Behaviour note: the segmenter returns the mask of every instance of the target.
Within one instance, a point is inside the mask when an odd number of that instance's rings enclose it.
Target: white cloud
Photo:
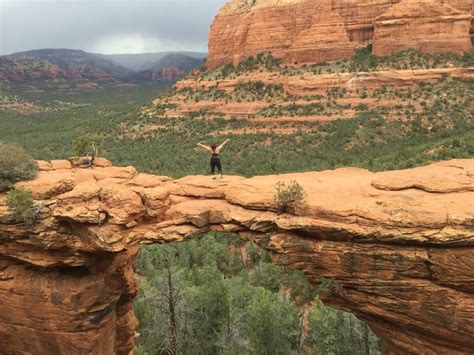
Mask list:
[[[97,53],[108,54],[127,54],[140,53],[164,51],[163,45],[158,37],[145,36],[136,32],[135,34],[116,34],[102,37],[95,41],[91,47],[86,50]]]
[[[218,10],[227,0],[0,0],[0,55],[32,49],[47,48],[67,48],[106,53],[131,53],[181,50],[200,51],[207,51],[207,39],[211,22]]]

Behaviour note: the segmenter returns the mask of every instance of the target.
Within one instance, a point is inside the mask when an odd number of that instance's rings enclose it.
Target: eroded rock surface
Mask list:
[[[324,278],[333,280],[336,287],[323,298],[325,303],[352,312],[365,321],[382,339],[385,353],[402,353],[471,354],[474,347],[474,180],[474,159],[448,161],[410,170],[374,173],[361,169],[347,168],[330,171],[245,178],[230,176],[218,181],[205,176],[192,176],[177,180],[139,173],[133,168],[112,167],[102,160],[101,167],[90,169],[72,168],[66,161],[40,162],[40,174],[36,180],[19,184],[32,191],[37,203],[43,205],[39,222],[33,226],[16,224],[6,205],[4,196],[0,195],[0,349],[2,354],[129,354],[134,348],[137,322],[132,311],[132,303],[137,291],[132,266],[140,244],[182,241],[209,230],[239,233],[242,238],[254,241],[269,251],[275,263],[302,270],[315,286]],[[273,199],[276,182],[295,180],[305,188],[307,204],[299,207],[294,215],[276,213]]]
[[[207,66],[213,68],[229,63],[236,65],[245,58],[263,52],[271,52],[275,57],[282,58],[285,64],[300,64],[334,60],[351,57],[355,49],[373,42],[375,53],[381,55],[390,54],[405,48],[414,48],[428,52],[463,52],[471,50],[470,33],[472,14],[472,0],[404,0],[399,4],[400,0],[230,0],[218,13],[212,25],[210,33]]]
[[[413,48],[426,53],[457,52],[469,52],[472,46],[469,34],[471,14],[456,9],[448,5],[441,4],[436,0],[419,0],[415,2],[408,0],[404,0],[398,4],[393,6],[386,12],[377,18],[375,22],[375,31],[373,41],[375,55],[391,55],[406,49]]]

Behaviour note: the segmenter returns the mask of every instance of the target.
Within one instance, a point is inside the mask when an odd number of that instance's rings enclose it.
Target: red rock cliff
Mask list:
[[[116,168],[99,159],[101,167],[87,170],[72,168],[68,161],[39,162],[41,170],[37,179],[20,185],[32,191],[37,204],[42,206],[40,221],[33,227],[16,224],[0,195],[0,350],[1,354],[128,354],[134,349],[136,322],[131,309],[136,290],[132,266],[139,244],[181,241],[208,230],[235,232],[269,250],[274,262],[303,270],[312,284],[318,284],[322,277],[334,279],[342,288],[323,299],[327,304],[352,312],[365,321],[382,338],[385,353],[469,354],[474,347],[474,223],[474,159],[449,161],[409,170],[377,173],[351,168],[320,172],[249,178],[231,177],[218,181],[202,176],[192,176],[173,181],[167,178],[138,173],[134,168]],[[307,205],[294,215],[276,215],[273,204],[276,181],[296,180],[305,188]]]
[[[214,68],[227,63],[238,64],[243,58],[263,52],[272,52],[274,56],[282,58],[285,64],[300,64],[334,60],[350,57],[355,49],[373,42],[375,54],[383,55],[411,47],[430,52],[442,52],[447,51],[464,52],[472,49],[469,36],[472,14],[472,0],[403,0],[403,6],[391,9],[399,0],[232,0],[218,12],[211,29],[209,40],[209,55],[206,66]],[[412,17],[421,16],[418,20]],[[378,34],[374,39],[374,32]]]
[[[426,53],[448,52],[452,51],[459,52],[467,52],[471,50],[472,46],[469,34],[471,14],[467,12],[463,12],[447,5],[442,5],[434,0],[419,1],[415,3],[405,0],[393,6],[386,12],[377,18],[375,22],[375,31],[373,41],[375,55],[390,55],[409,48],[413,48]]]

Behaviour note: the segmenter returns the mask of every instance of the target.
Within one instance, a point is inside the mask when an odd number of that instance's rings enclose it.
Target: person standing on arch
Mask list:
[[[215,179],[215,175],[214,177],[216,166],[222,180],[223,175],[222,174],[222,167],[219,155],[222,150],[224,147],[229,141],[229,139],[226,139],[221,145],[217,146],[216,144],[212,144],[210,147],[200,143],[196,144],[200,147],[211,153],[210,165],[211,169],[211,174],[212,174],[214,179]]]

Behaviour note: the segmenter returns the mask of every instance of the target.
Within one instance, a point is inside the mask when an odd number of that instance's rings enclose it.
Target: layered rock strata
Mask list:
[[[16,223],[5,202],[5,195],[0,196],[0,353],[6,354],[129,354],[134,349],[137,323],[131,310],[136,291],[132,265],[140,244],[184,241],[209,230],[236,233],[268,250],[275,263],[302,270],[315,286],[324,279],[331,279],[333,287],[321,297],[327,304],[352,312],[367,323],[382,338],[385,354],[405,353],[470,354],[474,346],[474,277],[474,159],[448,161],[410,170],[375,173],[353,167],[330,171],[245,178],[231,176],[219,181],[203,176],[190,176],[178,180],[138,173],[133,167],[119,168],[98,159],[99,168],[87,169],[72,168],[68,161],[39,162],[40,172],[36,180],[18,185],[31,191],[41,211],[38,222],[31,226]],[[306,191],[306,203],[298,207],[295,214],[276,214],[273,200],[276,182],[296,180]]]
[[[360,104],[375,107],[382,104],[391,107],[405,103],[398,100],[380,102],[370,98],[362,98],[358,95],[358,91],[372,91],[387,87],[405,90],[416,88],[419,84],[435,84],[446,78],[455,78],[464,82],[474,82],[474,68],[439,68],[437,69],[403,70],[384,70],[373,72],[320,74],[309,72],[287,75],[281,73],[263,72],[253,72],[240,75],[234,78],[198,80],[194,78],[183,79],[175,84],[176,93],[171,97],[158,98],[154,100],[150,112],[146,106],[141,110],[144,115],[156,116],[166,118],[182,118],[189,114],[203,110],[210,114],[221,114],[225,117],[243,119],[253,122],[260,121],[265,122],[266,118],[258,114],[271,106],[283,106],[295,103],[306,105],[311,102],[312,97],[320,96],[322,100],[327,99],[328,91],[335,88],[345,91],[346,97],[342,100],[338,100],[342,104],[351,104],[350,108],[346,109],[343,114],[331,115],[322,112],[319,116],[287,117],[292,122],[305,121],[326,123],[340,118],[349,119],[354,118],[354,107]],[[285,103],[277,100],[254,100],[244,101],[235,99],[219,98],[200,100],[194,100],[187,97],[190,92],[196,93],[217,90],[232,95],[241,84],[260,81],[267,85],[280,85],[284,92],[279,99],[283,99],[285,95],[290,95],[294,98]],[[164,111],[158,116],[152,108],[165,106]],[[269,119],[275,119],[281,124],[287,118],[274,116]]]
[[[470,38],[471,21],[473,17],[471,0],[405,0],[398,4],[400,0],[322,0],[231,0],[218,13],[211,27],[209,39],[209,54],[206,66],[213,68],[229,63],[235,65],[247,57],[263,52],[271,52],[275,57],[282,58],[284,63],[294,65],[336,60],[351,57],[355,49],[373,43],[375,53],[379,55],[390,54],[405,48],[414,48],[428,52],[466,52],[472,49]]]
[[[427,53],[452,52],[469,52],[472,46],[469,34],[471,14],[467,12],[463,12],[447,5],[441,5],[435,0],[426,0],[414,2],[405,0],[393,6],[386,12],[377,18],[375,22],[375,31],[373,39],[374,54],[382,56],[394,54],[406,49],[412,48]]]

